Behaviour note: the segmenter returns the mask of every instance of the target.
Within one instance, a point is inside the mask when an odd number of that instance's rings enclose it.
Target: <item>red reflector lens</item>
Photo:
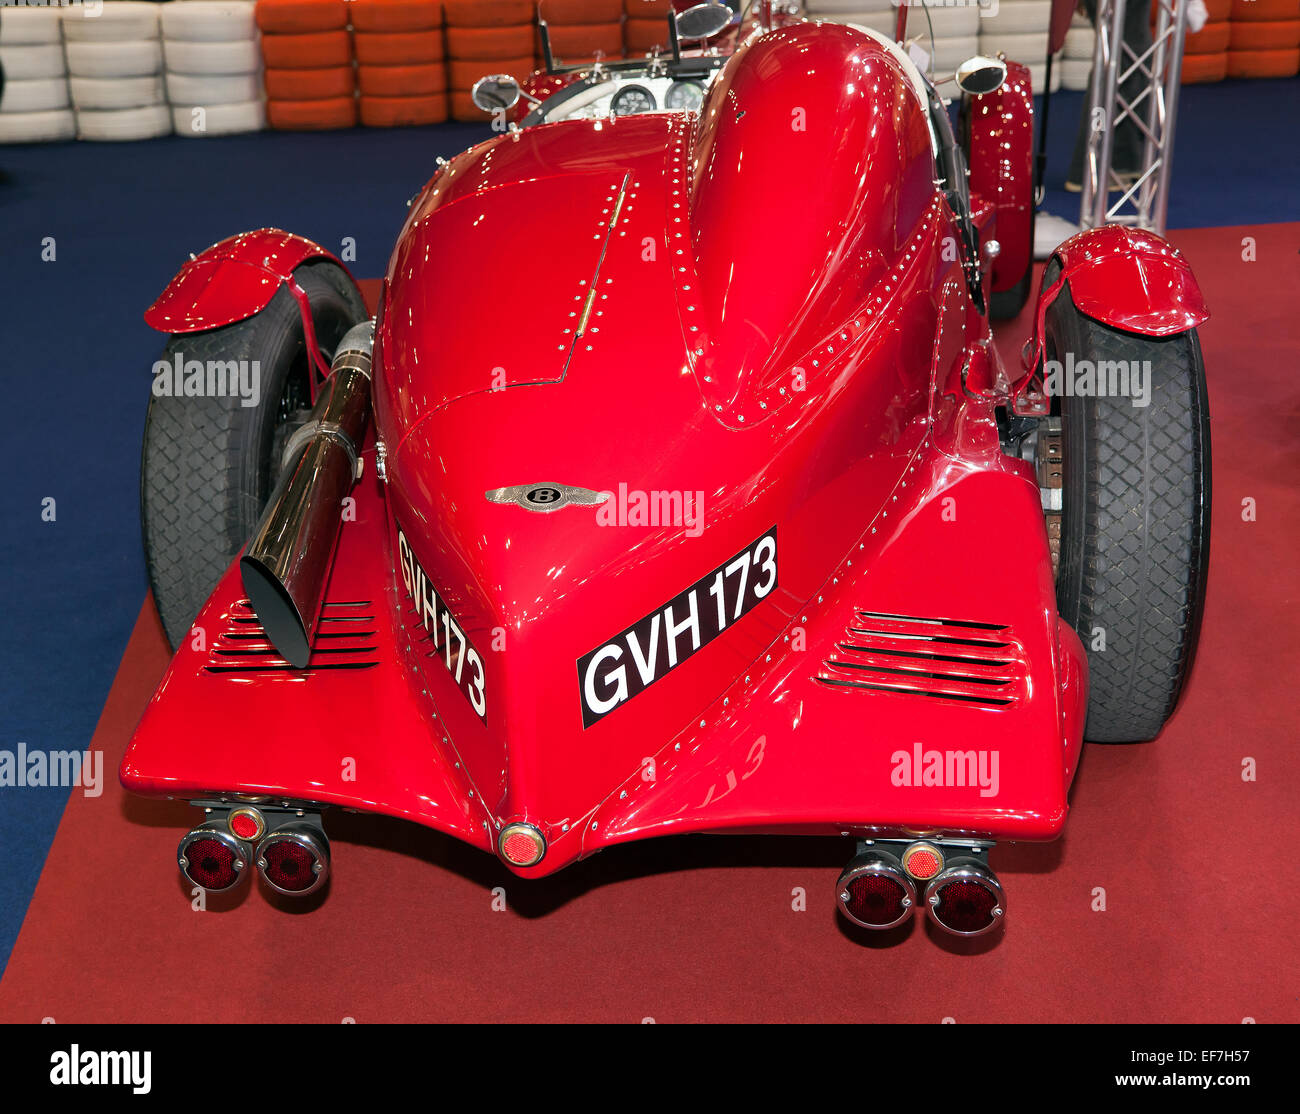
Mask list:
[[[536,855],[536,844],[532,838],[522,833],[513,833],[503,841],[503,852],[510,861],[519,864],[526,864],[532,862]]]
[[[913,877],[924,880],[934,877],[942,867],[942,859],[935,851],[927,847],[917,847],[906,853],[904,857],[904,864],[906,869]]]
[[[992,890],[973,880],[956,880],[940,885],[936,894],[938,901],[932,904],[935,918],[944,926],[955,932],[966,933],[977,933],[989,929],[996,919],[994,911],[999,905],[999,898]]]
[[[899,921],[907,912],[908,906],[904,904],[907,894],[905,887],[896,879],[880,874],[860,874],[849,881],[846,888],[850,898],[843,905],[852,918],[866,925],[877,927],[887,927]]]
[[[191,841],[184,849],[183,856],[187,864],[184,869],[190,880],[204,889],[218,891],[230,888],[239,879],[239,870],[236,866],[236,857],[232,849],[218,839],[211,837],[201,837]]]
[[[243,811],[232,814],[229,823],[232,832],[242,840],[254,840],[260,835],[262,826],[256,815],[248,811]]]
[[[263,872],[269,882],[281,890],[292,892],[300,892],[314,886],[318,878],[315,870],[316,856],[304,846],[289,839],[278,839],[270,842],[261,849],[260,856],[265,863]]]
[[[546,841],[541,832],[531,824],[520,822],[508,825],[500,834],[498,848],[501,857],[507,862],[516,866],[527,867],[535,865],[542,859],[546,851]]]

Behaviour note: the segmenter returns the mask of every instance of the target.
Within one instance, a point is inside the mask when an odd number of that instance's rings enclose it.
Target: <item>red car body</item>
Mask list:
[[[545,875],[613,843],[698,830],[1047,841],[1061,832],[1083,735],[1088,665],[1077,634],[1059,619],[1039,489],[1032,466],[1001,451],[995,409],[1009,404],[1024,371],[1001,366],[979,303],[991,276],[959,250],[959,222],[936,177],[933,133],[913,77],[878,39],[836,24],[801,24],[749,38],[716,80],[700,113],[572,121],[499,134],[447,163],[416,198],[388,266],[375,333],[374,423],[351,519],[344,524],[311,664],[296,671],[261,643],[235,565],[220,582],[147,708],[120,770],[130,791],[196,800],[260,798],[343,806],[409,819],[495,852],[501,831],[522,821],[542,834],[545,856],[518,874]],[[1059,254],[1067,270],[1115,267],[1092,313],[1136,332],[1200,302],[1185,264],[1136,233],[1103,229]],[[1008,179],[1029,169],[1028,88],[1012,81],[975,113],[974,165],[972,213],[987,241],[1029,195]],[[218,246],[207,266],[234,277],[201,290],[183,274],[151,315],[173,332],[256,310],[253,277],[273,283],[289,240],[270,230]],[[484,494],[516,485],[571,486],[611,497],[540,514]],[[993,778],[932,779],[933,755],[989,755]],[[665,507],[698,499],[701,525],[636,514],[641,505]],[[1141,281],[1153,266],[1170,268],[1159,286]]]

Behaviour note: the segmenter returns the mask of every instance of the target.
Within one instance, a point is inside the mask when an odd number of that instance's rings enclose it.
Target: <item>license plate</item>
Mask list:
[[[486,676],[482,657],[470,642],[463,628],[455,619],[415,557],[408,541],[399,526],[397,533],[400,569],[404,585],[413,603],[422,625],[431,638],[439,657],[482,721],[486,724]]]
[[[577,660],[583,728],[588,728],[666,675],[738,621],[777,587],[777,539],[775,525],[757,540],[662,606]]]

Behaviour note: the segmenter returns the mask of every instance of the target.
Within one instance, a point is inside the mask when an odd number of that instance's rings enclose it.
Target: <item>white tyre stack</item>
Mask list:
[[[158,137],[172,132],[171,119],[161,80],[162,60],[157,4],[138,0],[115,0],[99,9],[77,4],[62,10],[62,25],[78,136],[85,140],[124,141]]]
[[[68,80],[60,32],[60,14],[57,8],[6,6],[0,14],[0,60],[6,75],[4,91],[0,101],[0,143],[23,143],[73,139],[76,133],[74,115],[69,103]]]
[[[162,5],[162,25],[167,75],[167,87],[176,134],[189,137],[203,137],[257,131],[265,127],[260,48],[254,15],[255,0],[193,0]]]
[[[1086,91],[1091,73],[1095,38],[1095,32],[1090,22],[1082,15],[1077,12],[1064,40],[1061,61],[1061,87],[1068,90]]]
[[[1010,60],[1022,63],[1029,67],[1032,87],[1035,93],[1042,93],[1045,79],[1051,9],[1051,0],[1000,0],[995,14],[987,10],[980,22],[980,53],[992,57],[1002,52]],[[1051,92],[1061,87],[1061,67],[1058,59],[1054,59]]]
[[[808,18],[864,26],[892,37],[896,26],[897,10],[888,0],[807,0],[805,7]],[[909,31],[911,31],[911,16],[909,12]]]
[[[939,80],[954,73],[961,64],[979,53],[980,8],[974,4],[942,5],[935,3],[923,7],[919,3],[909,5],[905,37],[931,55],[931,74]]]
[[[979,53],[980,8],[973,2],[956,4],[934,0],[923,9],[918,1],[909,5],[906,29],[906,42],[913,42],[930,57],[929,74],[941,78],[952,74],[961,63]],[[897,26],[898,7],[886,0],[808,0],[806,6],[809,17],[864,26],[893,38]]]

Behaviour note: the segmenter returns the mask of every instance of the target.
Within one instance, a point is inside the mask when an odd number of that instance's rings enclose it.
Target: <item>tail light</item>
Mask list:
[[[248,862],[247,847],[231,834],[222,821],[211,821],[186,834],[179,843],[177,854],[178,865],[185,878],[196,886],[210,892],[222,892],[232,889],[244,875]]]
[[[962,936],[979,936],[995,928],[1003,920],[1005,905],[1002,887],[991,870],[977,861],[969,860],[951,864],[928,883],[925,894],[928,915],[938,926],[951,933]]]
[[[915,911],[916,893],[913,883],[893,856],[881,852],[867,851],[852,860],[838,879],[837,888],[840,909],[849,920],[866,928],[880,930],[892,928],[904,922]]]
[[[256,855],[257,867],[262,877],[273,890],[286,895],[301,896],[317,890],[327,879],[329,871],[329,856],[328,843],[322,831],[307,824],[288,824],[273,831],[257,845]]]

